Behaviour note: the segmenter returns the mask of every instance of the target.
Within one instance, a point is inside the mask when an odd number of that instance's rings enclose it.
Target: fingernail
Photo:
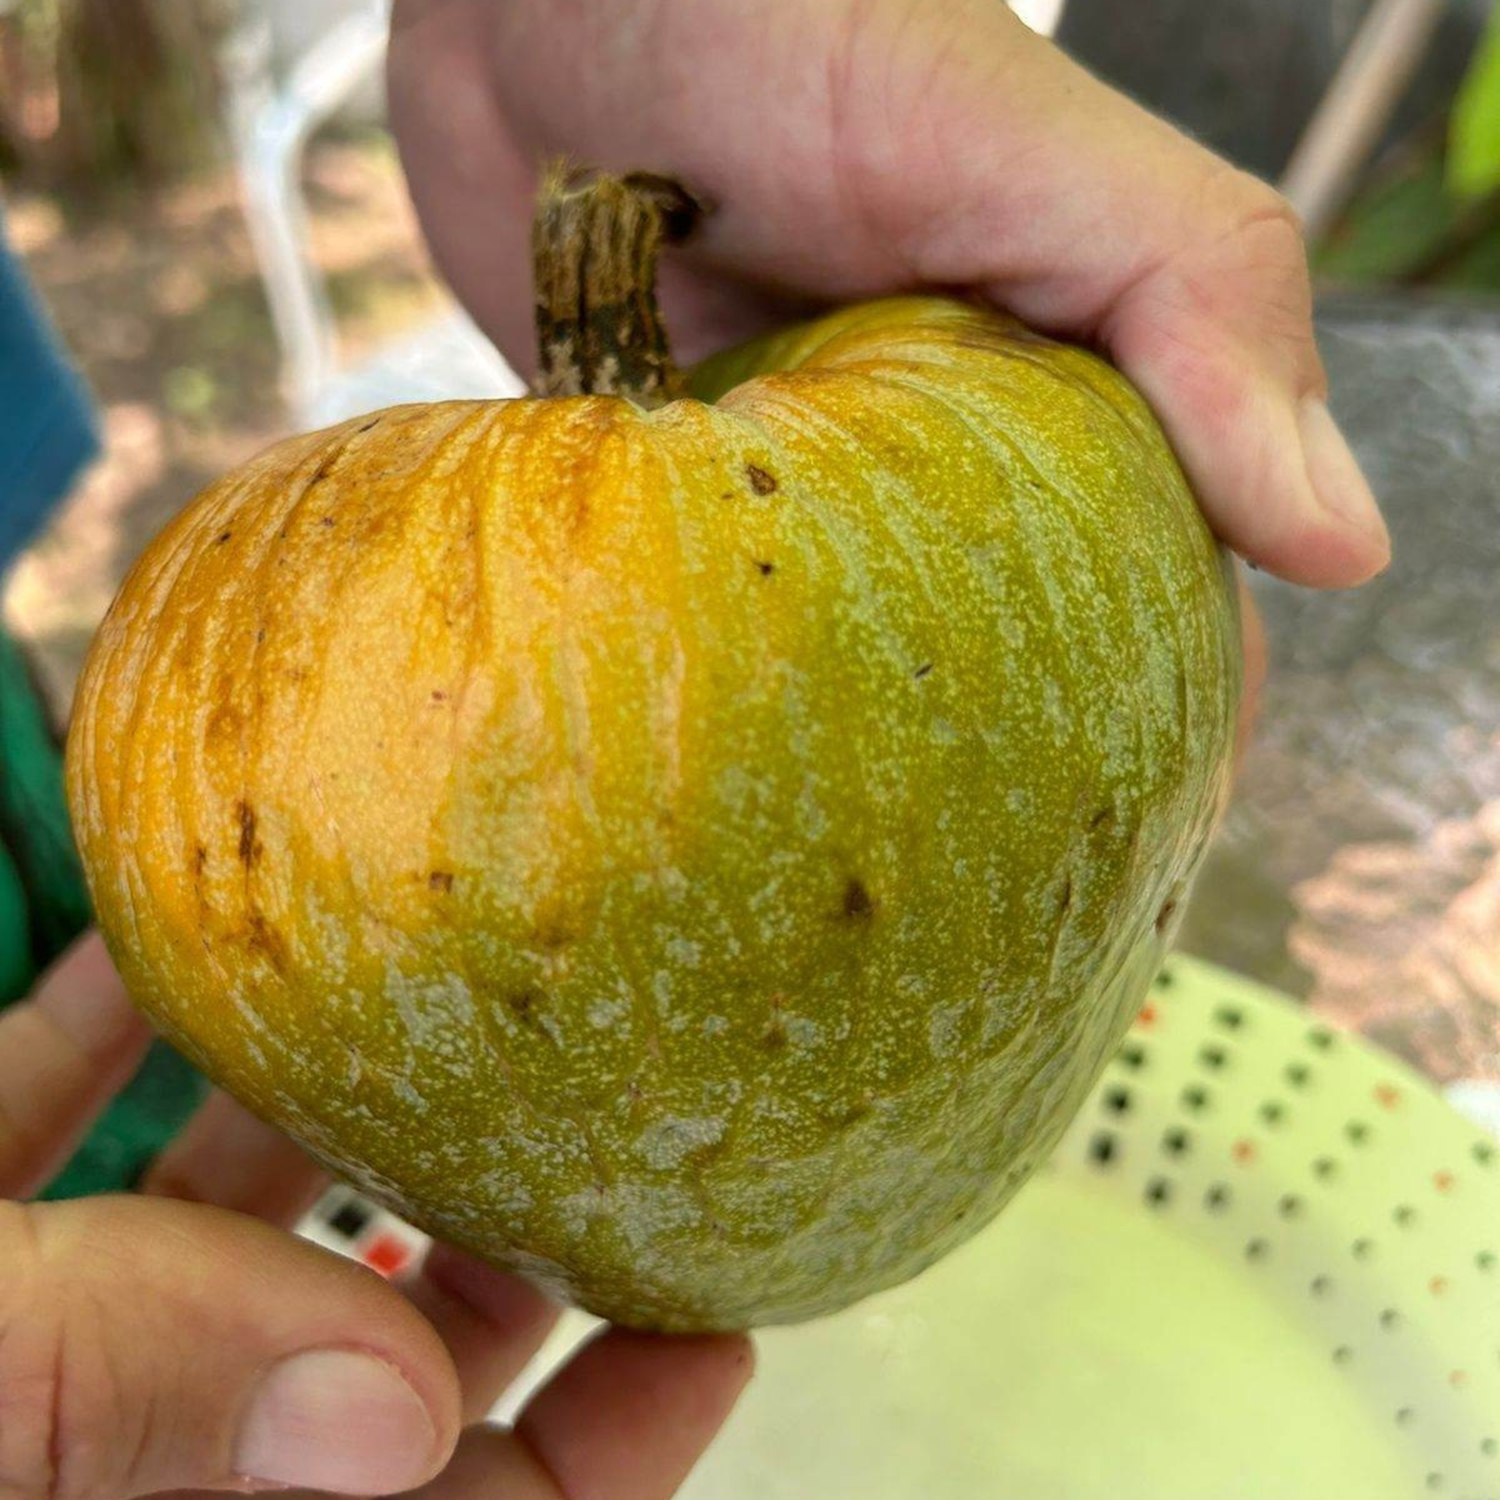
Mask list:
[[[1307,474],[1318,502],[1340,525],[1356,531],[1388,550],[1390,538],[1376,501],[1347,442],[1323,399],[1311,396],[1304,399],[1299,412],[1299,428]]]
[[[430,1476],[437,1432],[425,1405],[394,1367],[372,1356],[339,1350],[318,1350],[295,1355],[274,1367],[254,1392],[239,1434],[234,1460],[236,1472],[257,1484],[280,1484],[355,1495],[382,1495],[410,1489]]]

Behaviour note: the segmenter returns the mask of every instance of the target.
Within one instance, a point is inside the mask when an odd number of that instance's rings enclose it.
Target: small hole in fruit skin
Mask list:
[[[845,917],[852,920],[861,920],[868,919],[874,915],[875,904],[864,883],[857,877],[850,877],[845,886],[842,903],[842,912]]]

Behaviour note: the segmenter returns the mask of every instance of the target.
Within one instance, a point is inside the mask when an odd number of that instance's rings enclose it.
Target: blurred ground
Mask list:
[[[10,624],[32,649],[60,722],[87,643],[126,567],[154,533],[208,481],[287,431],[290,423],[277,388],[278,355],[231,167],[224,167],[144,198],[115,202],[93,217],[71,216],[53,199],[20,192],[7,195],[8,226],[64,336],[99,399],[105,455],[8,581],[3,605]],[[314,252],[326,275],[346,354],[356,356],[444,305],[428,266],[389,138],[378,131],[313,144],[306,170]]]

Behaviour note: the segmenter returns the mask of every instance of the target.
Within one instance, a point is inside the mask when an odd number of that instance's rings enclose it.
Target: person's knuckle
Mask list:
[[[126,1488],[131,1459],[143,1446],[138,1429],[149,1416],[120,1380],[109,1351],[99,1304],[80,1289],[59,1287],[48,1271],[57,1261],[49,1252],[38,1208],[0,1202],[0,1256],[7,1268],[0,1294],[0,1500],[114,1500]]]
[[[1241,236],[1252,236],[1278,254],[1286,265],[1299,268],[1305,264],[1306,252],[1302,221],[1293,204],[1274,187],[1250,173],[1225,164],[1220,169],[1216,194],[1223,221]]]

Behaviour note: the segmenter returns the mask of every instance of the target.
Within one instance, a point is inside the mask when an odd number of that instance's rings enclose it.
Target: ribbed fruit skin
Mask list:
[[[910,297],[858,306],[708,364],[692,398],[646,413],[617,397],[404,406],[280,444],[210,488],[148,548],[101,627],[81,684],[69,749],[70,802],[101,925],[133,995],[192,1061],[334,1170],[417,1224],[619,1323],[673,1330],[730,1328],[816,1316],[911,1276],[985,1224],[1047,1153],[1142,1001],[1225,794],[1240,666],[1231,576],[1154,419],[1128,383],[1100,359],[953,300]]]

